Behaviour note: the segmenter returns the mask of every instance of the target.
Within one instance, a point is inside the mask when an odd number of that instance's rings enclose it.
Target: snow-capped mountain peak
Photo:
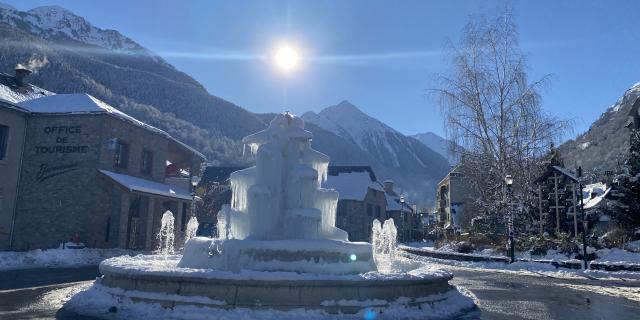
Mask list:
[[[447,159],[451,164],[455,164],[459,161],[458,157],[450,152],[450,141],[434,133],[429,131],[429,132],[414,134],[416,135],[411,136],[416,139],[431,149],[437,152]]]
[[[59,38],[66,38],[87,44],[104,48],[122,53],[132,53],[149,55],[157,60],[160,59],[134,41],[116,31],[97,28],[81,17],[66,9],[59,6],[43,6],[34,8],[24,12],[18,10],[6,4],[0,3],[0,21],[38,35],[46,39]]]

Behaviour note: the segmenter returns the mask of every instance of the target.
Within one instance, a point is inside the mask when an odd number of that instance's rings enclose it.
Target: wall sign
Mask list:
[[[78,163],[73,163],[69,164],[50,166],[47,164],[41,164],[38,172],[36,175],[36,181],[40,183],[44,181],[53,177],[61,175],[78,169]]]
[[[76,126],[55,126],[45,127],[43,130],[46,135],[49,136],[55,137],[54,144],[52,145],[41,145],[35,146],[35,150],[36,154],[55,154],[59,153],[68,154],[83,154],[88,152],[89,147],[86,145],[69,145],[69,137],[72,135],[77,135],[82,133],[82,125]]]

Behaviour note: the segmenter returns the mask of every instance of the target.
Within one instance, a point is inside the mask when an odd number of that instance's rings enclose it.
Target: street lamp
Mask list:
[[[510,263],[513,263],[515,260],[515,249],[514,240],[513,211],[511,207],[512,187],[513,181],[513,177],[510,175],[506,175],[505,179],[505,183],[507,187],[507,194],[508,200],[507,204],[508,216],[508,235],[509,247]]]
[[[191,194],[192,198],[191,207],[191,217],[195,216],[196,188],[199,183],[200,183],[201,179],[199,176],[192,176],[191,179]]]

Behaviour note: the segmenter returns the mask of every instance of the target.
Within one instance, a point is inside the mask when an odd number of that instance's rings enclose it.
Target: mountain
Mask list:
[[[40,7],[23,12],[0,2],[0,70],[9,73],[16,67],[25,67],[35,72],[26,80],[38,87],[57,93],[71,93],[86,92],[153,126],[157,127],[203,152],[214,165],[247,165],[252,160],[242,154],[241,138],[262,129],[273,118],[273,114],[254,114],[230,102],[211,94],[199,83],[188,75],[176,69],[159,56],[117,31],[100,29],[81,17],[61,7],[54,6]],[[351,130],[346,134],[312,121],[306,126],[314,135],[314,148],[330,156],[334,165],[371,165],[379,177],[394,180],[407,191],[409,199],[421,204],[432,204],[435,184],[449,169],[446,160],[413,138],[406,137],[378,121],[360,112],[352,124],[364,124],[359,133],[350,123],[340,123],[341,130]],[[318,115],[330,119],[331,107]]]
[[[6,5],[0,5],[0,70],[8,72],[19,66],[25,66],[36,71],[27,80],[35,85],[57,93],[69,93],[86,92],[119,108],[124,112],[168,132],[205,153],[215,163],[226,164],[242,162],[242,153],[239,141],[242,137],[265,127],[265,123],[255,115],[232,103],[212,95],[198,82],[186,74],[177,70],[163,59],[117,31],[97,28],[82,18],[61,7],[53,6],[36,8],[23,12]]]
[[[448,160],[450,164],[454,165],[459,161],[458,157],[450,152],[450,141],[432,132],[428,132],[424,133],[419,133],[411,136],[422,143],[429,148],[437,152]]]
[[[566,166],[571,167],[582,166],[584,170],[588,172],[599,173],[609,170],[616,171],[619,167],[623,165],[628,154],[629,146],[629,131],[625,127],[629,122],[629,118],[631,107],[640,95],[640,81],[629,89],[592,124],[586,133],[581,134],[577,137],[562,144],[558,149]]]
[[[349,102],[344,101],[337,105],[328,107],[318,113],[310,112],[305,113],[302,117],[308,124],[312,124],[325,131],[330,132],[341,139],[341,144],[346,144],[352,149],[362,151],[358,156],[363,159],[354,159],[356,154],[348,155],[350,159],[342,159],[338,157],[332,157],[332,163],[338,165],[343,161],[361,162],[356,164],[370,164],[378,176],[384,179],[393,179],[396,183],[397,187],[406,193],[411,200],[422,205],[433,203],[436,183],[449,171],[449,162],[439,154],[412,137],[408,137],[376,119],[366,114]],[[308,126],[315,138],[316,133],[312,126]],[[319,143],[317,147],[319,151],[326,152]],[[314,137],[314,148],[316,140]]]

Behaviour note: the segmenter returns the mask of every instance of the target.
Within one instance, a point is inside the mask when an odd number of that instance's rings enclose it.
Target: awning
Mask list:
[[[104,170],[98,170],[98,171],[117,183],[129,190],[144,193],[186,200],[192,200],[192,197],[189,191],[169,185],[140,178]]]

